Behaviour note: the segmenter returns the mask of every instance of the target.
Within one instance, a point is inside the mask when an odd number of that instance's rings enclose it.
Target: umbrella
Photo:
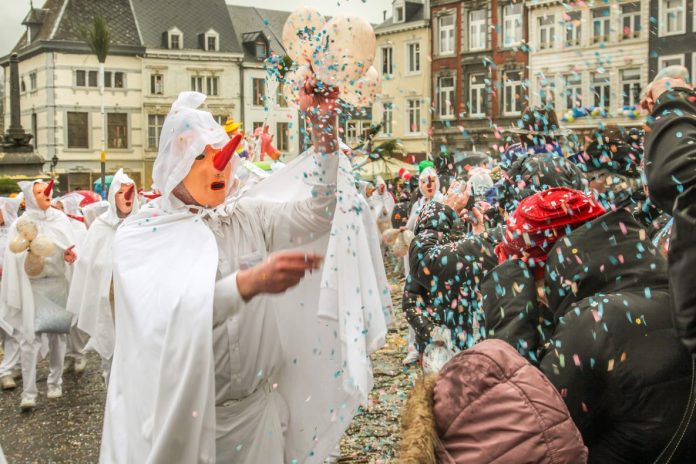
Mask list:
[[[102,193],[101,177],[99,177],[94,183],[94,191],[98,193]],[[109,175],[105,177],[106,188],[108,189],[111,184],[113,177],[112,175]]]
[[[374,180],[379,176],[387,180],[393,179],[399,176],[399,172],[402,168],[407,172],[413,174],[417,173],[417,167],[394,158],[381,158],[373,159],[366,155],[358,156],[353,159],[353,170],[364,180]]]

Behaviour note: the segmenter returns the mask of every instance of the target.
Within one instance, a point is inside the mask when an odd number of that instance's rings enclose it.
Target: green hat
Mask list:
[[[435,166],[433,162],[429,160],[423,160],[418,164],[419,173],[422,173],[426,168],[430,167],[434,168]]]

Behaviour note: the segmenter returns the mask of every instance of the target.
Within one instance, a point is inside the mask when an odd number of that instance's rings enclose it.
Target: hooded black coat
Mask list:
[[[483,306],[490,337],[505,339],[519,348],[524,344],[528,358],[535,358],[540,368],[560,392],[589,449],[591,463],[652,463],[676,430],[687,403],[691,374],[691,359],[675,334],[670,313],[671,299],[668,286],[666,261],[652,246],[645,231],[626,210],[617,210],[585,224],[557,242],[548,255],[545,283],[549,309],[541,308],[536,301],[534,281],[530,274],[492,271],[481,288],[485,295]],[[686,443],[673,462],[692,462],[696,448],[696,426],[692,425],[684,439]],[[500,316],[500,307],[505,307],[505,317]]]
[[[665,93],[659,97],[652,114],[654,121],[646,138],[645,152],[646,164],[646,174],[651,200],[664,210],[672,213],[674,220],[673,231],[669,253],[669,271],[671,290],[674,301],[674,315],[677,332],[692,354],[696,357],[696,288],[694,274],[696,267],[696,91],[678,88]]]
[[[474,319],[480,313],[476,296],[483,276],[497,264],[492,244],[484,237],[467,236],[464,224],[452,208],[438,202],[431,202],[423,209],[415,230],[416,236],[411,245],[409,253],[410,274],[405,282],[402,306],[407,320],[416,333],[416,345],[422,352],[430,339],[432,330],[437,326],[445,325],[450,329],[453,341],[462,350],[473,344]]]

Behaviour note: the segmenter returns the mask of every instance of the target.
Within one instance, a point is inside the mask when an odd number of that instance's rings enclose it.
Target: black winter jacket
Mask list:
[[[690,387],[691,361],[687,351],[679,341],[673,329],[670,311],[671,304],[665,259],[655,251],[645,231],[626,210],[617,210],[581,226],[557,242],[548,255],[545,284],[549,304],[547,309],[541,308],[537,302],[533,277],[523,271],[508,272],[497,268],[490,273],[482,287],[486,326],[491,337],[505,339],[536,361],[540,368],[560,392],[590,451],[589,463],[652,463],[676,430],[686,405]],[[685,439],[685,445],[674,462],[696,462],[696,426],[692,425]]]
[[[409,254],[410,274],[406,280],[403,298],[403,309],[407,320],[416,333],[417,345],[421,352],[430,340],[431,332],[436,326],[445,325],[451,330],[453,342],[462,350],[473,344],[474,319],[480,317],[477,295],[481,278],[497,264],[492,244],[483,237],[466,236],[463,222],[450,207],[437,202],[431,202],[423,209],[415,230],[416,236],[411,245]]]
[[[664,210],[672,213],[674,220],[673,231],[669,253],[669,271],[671,292],[674,300],[674,310],[675,326],[679,335],[693,356],[696,356],[696,171],[696,91],[685,89],[675,89],[665,93],[659,98],[652,114],[655,119],[647,136],[645,149],[646,165],[646,173],[651,199]]]

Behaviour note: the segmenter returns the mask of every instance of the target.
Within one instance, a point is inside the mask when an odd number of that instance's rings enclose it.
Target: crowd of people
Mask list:
[[[105,201],[93,201],[76,192],[53,199],[54,181],[20,182],[20,196],[0,199],[2,269],[0,323],[4,343],[0,385],[12,390],[22,378],[21,411],[31,411],[38,404],[37,361],[48,355],[47,399],[61,398],[63,371],[85,372],[87,351],[98,352],[107,393],[100,462],[320,462],[335,455],[339,439],[373,386],[369,355],[384,345],[392,310],[383,258],[404,276],[402,309],[409,326],[404,365],[419,363],[424,372],[411,393],[402,416],[402,441],[396,458],[402,463],[614,463],[695,462],[696,309],[692,267],[696,262],[696,92],[679,66],[660,73],[647,90],[643,105],[650,114],[642,131],[609,126],[597,128],[577,154],[564,151],[564,131],[551,107],[527,107],[499,157],[484,157],[454,173],[425,160],[418,165],[418,176],[401,178],[395,190],[380,177],[371,182],[356,181],[333,119],[338,111],[335,94],[308,86],[300,98],[313,148],[260,183],[251,172],[240,172],[240,133],[223,130],[202,106],[204,94],[182,92],[165,121],[153,178],[158,193],[145,195],[123,171],[115,173]]]
[[[695,386],[696,308],[691,267],[696,263],[696,94],[683,67],[672,67],[661,72],[649,87],[642,105],[650,113],[642,130],[628,130],[614,126],[598,127],[576,154],[564,151],[564,131],[551,107],[527,107],[498,159],[465,167],[463,175],[439,172],[422,162],[415,195],[398,191],[400,201],[393,209],[393,229],[383,234],[384,243],[397,245],[392,235],[413,232],[404,264],[403,312],[415,337],[403,363],[420,362],[425,373],[412,391],[402,417],[403,436],[397,459],[403,463],[577,462],[612,463],[694,462],[696,458]],[[438,192],[439,176],[448,178],[447,192]],[[401,255],[399,247],[392,246],[391,253]]]

